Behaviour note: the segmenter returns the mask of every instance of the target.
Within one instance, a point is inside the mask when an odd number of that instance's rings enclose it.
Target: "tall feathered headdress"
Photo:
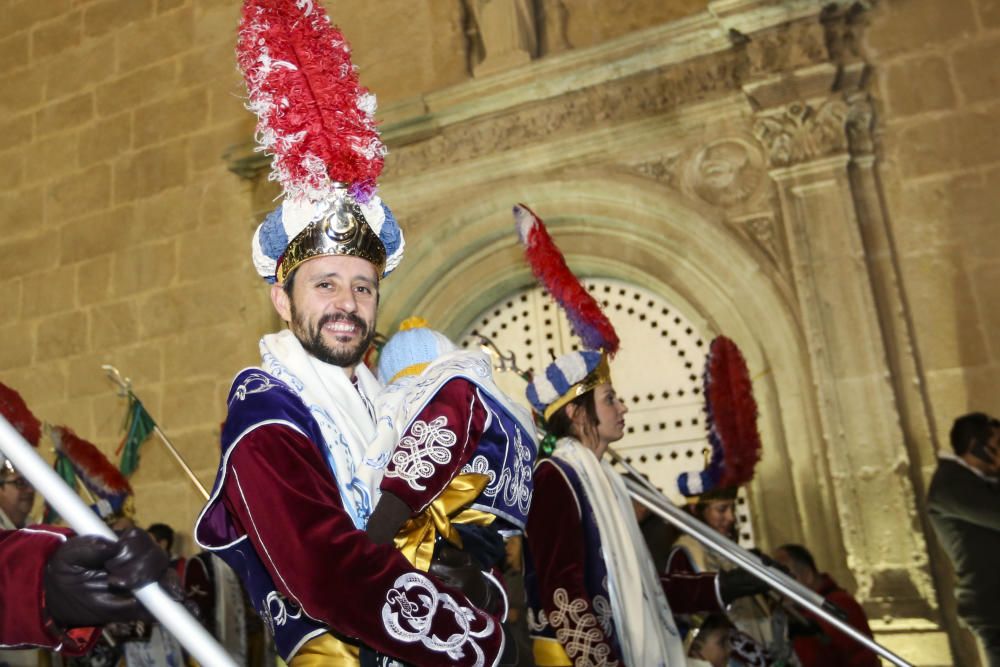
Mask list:
[[[60,460],[68,461],[72,468],[76,477],[96,499],[95,510],[102,518],[106,520],[122,516],[129,518],[134,517],[133,492],[132,487],[125,477],[95,445],[81,438],[66,426],[52,426],[49,433],[56,451],[57,468]]]
[[[738,487],[747,483],[753,478],[755,467],[761,456],[761,442],[757,426],[758,411],[746,362],[735,342],[724,336],[717,336],[710,345],[704,372],[704,392],[707,428],[711,452],[706,468],[700,472],[682,473],[678,479],[678,486],[685,496],[698,496],[709,492],[726,490],[733,496]]]
[[[513,210],[519,238],[525,248],[525,256],[534,275],[564,311],[574,331],[580,338],[584,347],[590,350],[602,350],[611,357],[618,351],[619,340],[613,326],[595,299],[586,289],[568,266],[563,255],[549,234],[542,220],[527,206],[518,203]]]
[[[236,57],[248,88],[249,108],[258,116],[257,134],[258,149],[273,154],[271,179],[279,182],[284,192],[283,204],[265,219],[255,235],[252,251],[256,268],[265,280],[281,282],[302,262],[315,256],[335,254],[359,256],[375,264],[379,275],[388,275],[401,259],[404,241],[395,218],[375,193],[386,150],[375,127],[376,97],[360,85],[347,41],[315,0],[244,0]]]
[[[41,434],[41,424],[28,407],[18,392],[4,384],[0,382],[0,412],[21,435],[27,441],[37,448]],[[10,462],[0,455],[0,472],[13,473],[14,469]]]
[[[611,379],[608,357],[613,356],[619,348],[619,337],[598,303],[569,268],[562,254],[548,233],[542,220],[524,204],[518,204],[513,209],[518,235],[525,248],[525,255],[534,275],[563,309],[574,331],[587,349],[562,355],[547,367],[544,374],[537,375],[526,391],[528,400],[545,421],[566,404],[603,383],[609,383]]]

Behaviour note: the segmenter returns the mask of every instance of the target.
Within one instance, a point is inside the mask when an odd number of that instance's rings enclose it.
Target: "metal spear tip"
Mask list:
[[[119,388],[119,396],[128,396],[131,392],[131,380],[122,376],[119,370],[114,366],[110,364],[102,364],[101,368],[104,370],[109,380],[115,383]]]

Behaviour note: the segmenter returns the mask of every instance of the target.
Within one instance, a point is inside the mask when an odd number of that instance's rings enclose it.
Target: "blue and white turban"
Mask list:
[[[610,382],[606,356],[600,352],[586,350],[567,353],[559,357],[546,368],[544,374],[536,377],[526,390],[526,395],[533,408],[547,419],[560,408],[603,382]],[[589,379],[586,384],[580,384]]]
[[[323,219],[333,207],[334,200],[348,195],[346,190],[338,190],[333,197],[321,202],[296,201],[287,199],[268,215],[255,232],[252,243],[252,258],[257,271],[269,284],[276,281],[277,263],[287,249],[290,242],[310,224]],[[382,277],[387,277],[396,267],[402,259],[405,243],[400,227],[388,206],[376,195],[372,195],[367,202],[357,202],[367,223],[378,236],[385,249],[386,263]]]

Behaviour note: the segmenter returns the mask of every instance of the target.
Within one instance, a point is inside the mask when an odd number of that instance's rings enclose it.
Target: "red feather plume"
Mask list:
[[[560,305],[566,314],[573,329],[580,338],[585,348],[593,350],[602,350],[612,356],[617,352],[620,342],[613,325],[603,312],[599,304],[580,282],[567,265],[564,257],[548,233],[542,221],[533,211],[523,204],[517,204],[513,211],[520,239],[525,247],[525,255],[534,275]]]
[[[28,407],[18,392],[0,382],[0,412],[22,436],[27,441],[37,448],[41,435],[41,424]]]
[[[257,138],[262,150],[273,153],[271,179],[280,181],[287,195],[315,198],[318,193],[328,190],[332,181],[352,186],[362,193],[372,193],[383,165],[384,145],[379,137],[374,119],[375,99],[359,82],[356,69],[350,59],[350,48],[339,29],[332,24],[323,9],[313,0],[245,0],[239,32],[237,59],[248,88],[250,109],[258,115]]]
[[[65,455],[72,465],[79,479],[95,494],[106,499],[123,497],[132,494],[132,487],[124,476],[95,445],[79,437],[70,428],[63,426],[54,426],[51,435],[57,453]]]
[[[745,484],[753,478],[755,467],[761,456],[761,441],[757,426],[758,412],[746,361],[735,343],[727,337],[719,336],[711,342],[706,369],[706,397],[711,425],[722,446],[724,459],[719,487],[732,487]]]

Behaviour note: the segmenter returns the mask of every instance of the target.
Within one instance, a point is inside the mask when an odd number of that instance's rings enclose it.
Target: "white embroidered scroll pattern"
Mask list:
[[[553,594],[553,601],[555,608],[550,615],[549,621],[556,630],[556,637],[565,650],[568,657],[572,659],[575,667],[615,667],[619,661],[609,660],[610,649],[601,630],[597,619],[594,614],[589,612],[587,600],[579,598],[570,601],[566,589],[558,587]]]
[[[296,605],[287,600],[276,591],[271,591],[264,600],[265,611],[262,615],[264,621],[273,636],[276,627],[284,626],[289,619],[299,619],[302,615],[301,609]]]
[[[474,666],[479,667],[485,665],[485,655],[475,640],[487,637],[494,633],[496,627],[494,621],[486,615],[478,615],[470,608],[461,606],[448,594],[439,592],[428,578],[415,572],[409,572],[398,577],[386,595],[386,602],[382,609],[382,617],[385,629],[390,636],[404,643],[419,642],[432,651],[444,653],[454,661],[465,656],[466,646],[470,649],[475,657]],[[458,629],[444,638],[433,634],[432,626],[438,613],[448,615]]]
[[[486,490],[488,496],[489,489],[494,483],[496,475],[490,468],[489,460],[484,455],[478,454],[468,463],[462,468],[461,473],[473,473],[486,475],[489,480]]]
[[[549,622],[544,610],[540,609],[536,611],[529,607],[527,611],[527,623],[529,631],[536,634],[543,632],[549,625]]]
[[[449,449],[457,440],[455,433],[447,428],[447,417],[439,416],[429,422],[417,420],[412,423],[408,434],[401,439],[390,460],[390,464],[385,473],[385,477],[397,477],[404,480],[412,489],[420,491],[427,490],[419,481],[430,478],[434,474],[436,466],[448,463],[452,455]]]
[[[612,636],[612,620],[613,614],[611,605],[609,601],[606,597],[599,595],[595,595],[592,600],[594,609],[598,622],[606,637]]]
[[[276,386],[267,375],[260,373],[250,373],[236,389],[234,393],[234,398],[243,402],[248,395],[256,394],[265,392]]]
[[[504,501],[511,506],[516,505],[525,515],[529,510],[532,492],[529,485],[532,474],[532,454],[529,448],[523,444],[521,429],[514,427],[514,459],[510,466],[505,468],[501,474],[500,485],[503,490]]]
[[[515,427],[513,442],[506,430],[507,444],[505,455],[505,465],[499,476],[491,469],[488,459],[482,455],[478,455],[462,468],[463,473],[473,473],[486,474],[490,479],[483,493],[488,499],[500,496],[509,507],[516,507],[522,512],[526,514],[529,508],[532,494],[530,484],[532,473],[532,452],[523,442],[521,429]],[[495,423],[502,423],[498,417],[494,416]]]

